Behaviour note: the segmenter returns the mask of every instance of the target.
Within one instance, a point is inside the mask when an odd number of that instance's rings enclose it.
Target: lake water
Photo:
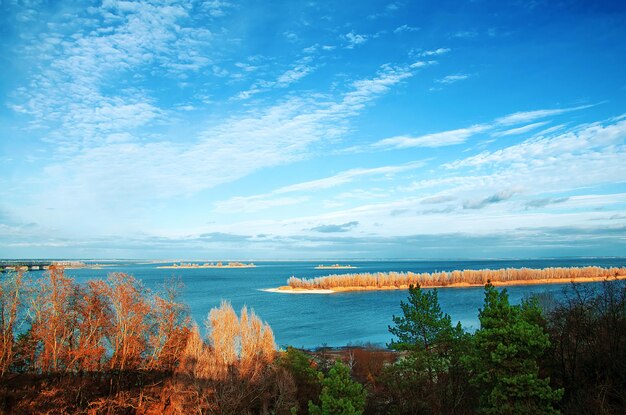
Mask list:
[[[423,272],[450,271],[457,269],[471,269],[519,267],[540,268],[562,266],[626,266],[626,258],[616,259],[497,260],[461,261],[341,261],[359,267],[355,270],[314,270],[318,262],[255,262],[256,268],[235,269],[159,269],[157,264],[145,264],[129,262],[117,262],[100,270],[88,269],[66,270],[67,274],[82,282],[95,278],[105,278],[109,272],[126,272],[141,280],[149,288],[155,288],[170,276],[179,277],[185,285],[182,298],[190,307],[192,316],[201,326],[211,308],[218,306],[222,299],[229,300],[237,311],[245,304],[271,325],[278,345],[282,347],[288,345],[307,348],[322,346],[340,346],[368,343],[383,345],[392,339],[387,328],[392,322],[392,316],[401,314],[400,301],[407,299],[407,291],[380,291],[339,293],[327,295],[298,295],[264,292],[263,288],[274,288],[285,284],[290,276],[311,278],[336,273],[403,271]],[[454,323],[460,321],[467,329],[475,329],[478,325],[477,313],[483,302],[483,287],[469,288],[439,288],[439,300],[443,310],[451,316]],[[569,284],[552,284],[507,287],[511,302],[517,303],[526,296],[537,293],[549,293],[560,298]],[[42,272],[32,271],[36,275]]]

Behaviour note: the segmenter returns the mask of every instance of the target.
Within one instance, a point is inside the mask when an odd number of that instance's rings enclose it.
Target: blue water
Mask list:
[[[497,260],[465,261],[341,261],[358,267],[358,270],[314,270],[318,262],[255,262],[257,268],[233,269],[158,269],[156,264],[145,264],[129,262],[118,262],[99,270],[93,269],[66,270],[67,274],[82,282],[95,278],[105,278],[109,272],[126,272],[141,280],[149,289],[155,289],[168,277],[179,277],[185,285],[181,299],[189,305],[193,319],[202,326],[210,309],[219,305],[222,299],[229,300],[237,311],[245,304],[271,325],[278,346],[292,345],[297,347],[312,348],[324,345],[331,346],[341,346],[368,343],[384,345],[392,339],[387,328],[392,322],[392,316],[401,314],[400,302],[407,297],[407,291],[380,291],[339,293],[327,295],[296,295],[264,292],[260,289],[282,286],[290,276],[311,278],[335,273],[401,271],[425,272],[491,268],[520,267],[542,268],[556,266],[626,266],[626,258],[616,259]],[[483,289],[479,287],[469,288],[449,288],[439,289],[439,300],[444,311],[451,315],[453,322],[460,321],[465,328],[474,329],[478,326],[477,313],[483,302]],[[549,293],[559,299],[568,288],[568,284],[551,284],[508,287],[511,302],[518,303],[526,296],[538,293]],[[33,270],[34,275],[42,274]]]

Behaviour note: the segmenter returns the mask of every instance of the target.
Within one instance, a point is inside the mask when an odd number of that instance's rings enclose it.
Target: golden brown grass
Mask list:
[[[460,270],[429,273],[399,272],[360,273],[342,274],[306,279],[292,277],[287,281],[288,285],[285,289],[290,290],[329,290],[342,291],[357,290],[396,289],[407,288],[411,285],[419,285],[423,287],[472,286],[485,285],[489,280],[495,285],[507,285],[574,281],[601,280],[626,276],[626,268],[606,268],[592,266],[588,267],[552,268],[539,269],[519,268],[468,270]]]

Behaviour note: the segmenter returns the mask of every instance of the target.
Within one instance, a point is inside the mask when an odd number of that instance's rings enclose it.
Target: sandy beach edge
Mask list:
[[[282,286],[277,288],[263,289],[261,291],[285,294],[329,294],[345,292],[368,291],[407,290],[409,285],[402,285],[397,287],[393,286],[378,287],[374,286],[358,287],[337,287],[330,289],[318,289],[292,288],[288,286]],[[573,278],[569,279],[564,278],[560,279],[545,279],[525,280],[503,281],[493,281],[492,284],[497,287],[502,286],[540,285],[545,284],[560,284],[608,281],[622,280],[626,279],[626,275],[610,277]],[[424,286],[425,289],[432,288],[459,288],[482,287],[485,284],[454,283],[456,284],[432,286]]]

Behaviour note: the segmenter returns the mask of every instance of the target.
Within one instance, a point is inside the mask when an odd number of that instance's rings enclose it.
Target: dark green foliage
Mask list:
[[[554,404],[558,402],[562,396],[563,390],[554,390],[550,387],[549,379],[540,377],[538,363],[550,345],[548,336],[540,325],[541,313],[536,303],[532,301],[525,301],[519,306],[510,306],[506,289],[499,292],[489,284],[485,288],[485,301],[483,309],[479,313],[481,328],[474,334],[475,354],[466,359],[475,372],[471,382],[481,391],[480,396],[479,412],[486,414],[550,414],[559,413],[554,408]]]
[[[321,390],[321,386],[319,376],[320,372],[315,367],[316,364],[310,356],[304,352],[292,347],[288,347],[286,352],[280,358],[279,364],[286,368],[292,375],[296,385],[298,405],[300,413],[304,413],[308,407],[308,402],[311,401],[317,402]]]
[[[471,399],[467,385],[467,373],[461,363],[461,357],[468,349],[469,338],[460,325],[452,326],[450,316],[442,312],[439,303],[436,289],[424,291],[418,287],[410,287],[408,302],[401,302],[403,316],[393,316],[395,326],[389,327],[389,331],[398,338],[390,343],[389,348],[403,352],[404,357],[387,369],[383,379],[391,399],[391,406],[387,408],[390,412],[411,414],[428,413],[464,413]]]
[[[309,401],[309,413],[312,415],[358,415],[362,414],[364,410],[367,393],[363,386],[351,378],[349,368],[341,362],[337,361],[330,370],[326,376],[320,375],[322,386],[322,390],[319,398],[320,402],[319,406]]]

